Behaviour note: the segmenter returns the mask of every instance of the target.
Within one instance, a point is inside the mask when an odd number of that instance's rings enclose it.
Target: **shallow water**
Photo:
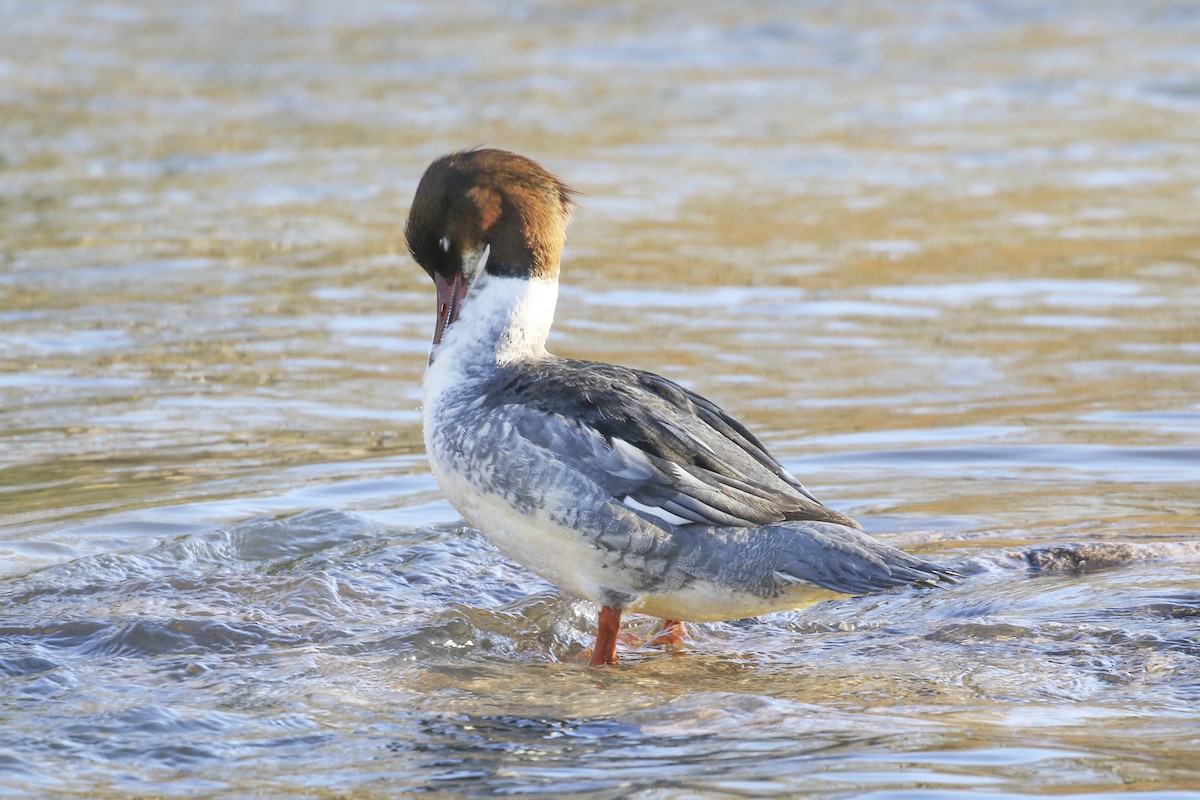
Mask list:
[[[0,797],[535,795],[601,798],[864,797],[1200,796],[1200,228],[1200,14],[1191,4],[926,3],[919,12],[864,3],[426,4],[214,2],[177,7],[115,2],[0,5],[0,694]],[[484,142],[530,153],[584,192],[568,245],[554,350],[651,368],[714,398],[753,427],[818,496],[890,542],[956,565],[968,578],[952,590],[850,598],[754,620],[694,626],[684,653],[646,645],[654,620],[631,617],[622,667],[585,668],[594,613],[503,559],[442,501],[422,456],[418,392],[432,326],[432,287],[405,254],[400,227],[421,170],[436,154]]]

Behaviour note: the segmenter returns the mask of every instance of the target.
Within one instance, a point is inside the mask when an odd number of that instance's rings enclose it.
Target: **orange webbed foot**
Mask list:
[[[662,646],[675,651],[682,651],[686,649],[687,630],[683,622],[679,620],[665,619],[662,629],[648,640],[647,644],[653,646]]]

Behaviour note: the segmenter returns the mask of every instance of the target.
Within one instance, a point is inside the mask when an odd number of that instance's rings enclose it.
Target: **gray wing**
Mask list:
[[[581,502],[570,506],[597,545],[619,556],[628,567],[644,563],[644,587],[680,584],[697,577],[760,595],[779,595],[791,584],[808,583],[842,593],[861,594],[908,584],[929,586],[938,581],[953,581],[954,573],[878,541],[855,527],[828,520],[778,520],[762,523],[752,521],[780,513],[757,493],[745,492],[696,474],[696,468],[659,458],[622,440],[610,440],[595,429],[563,415],[544,413],[523,405],[502,405],[487,413],[488,420],[506,435],[481,437],[497,450],[495,468],[520,470],[519,479],[529,485],[519,494],[544,500],[539,492],[555,496],[554,507],[562,514],[564,494]],[[641,517],[642,527],[608,524],[613,516],[631,511]],[[659,498],[658,505],[641,508],[628,502],[628,497]],[[680,521],[664,520],[663,513],[677,514]],[[615,505],[593,505],[590,501],[606,499]]]
[[[749,431],[713,403],[657,375],[608,365],[557,360],[552,370],[529,370],[499,382],[496,412],[516,427],[528,440],[563,456],[571,467],[583,473],[614,500],[670,524],[730,527],[751,527],[796,520],[822,521],[858,528],[856,521],[819,503],[765,448]]]

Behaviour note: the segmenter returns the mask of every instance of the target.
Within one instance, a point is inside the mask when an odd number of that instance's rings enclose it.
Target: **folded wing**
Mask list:
[[[824,506],[772,456],[755,436],[712,402],[660,376],[623,367],[557,359],[553,369],[531,368],[512,372],[496,383],[496,413],[515,426],[524,437],[569,460],[572,468],[583,472],[616,501],[673,525],[748,527],[790,521],[828,522],[855,528],[861,527],[851,518]]]

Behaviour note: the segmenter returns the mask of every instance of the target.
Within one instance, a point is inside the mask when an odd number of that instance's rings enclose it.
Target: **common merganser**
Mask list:
[[[706,622],[748,617],[810,604],[816,587],[838,593],[863,594],[908,584],[927,586],[954,581],[955,573],[871,538],[854,519],[826,507],[775,459],[749,430],[709,400],[656,374],[619,366],[554,356],[545,347],[555,309],[560,258],[574,205],[574,191],[531,159],[497,149],[472,149],[434,160],[421,178],[405,228],[410,253],[436,284],[437,312],[430,362],[423,383],[423,435],[433,474],[450,503],[497,547],[541,577],[600,608],[592,665],[617,664],[617,636],[623,611],[661,617],[671,638],[682,636],[682,621]]]

